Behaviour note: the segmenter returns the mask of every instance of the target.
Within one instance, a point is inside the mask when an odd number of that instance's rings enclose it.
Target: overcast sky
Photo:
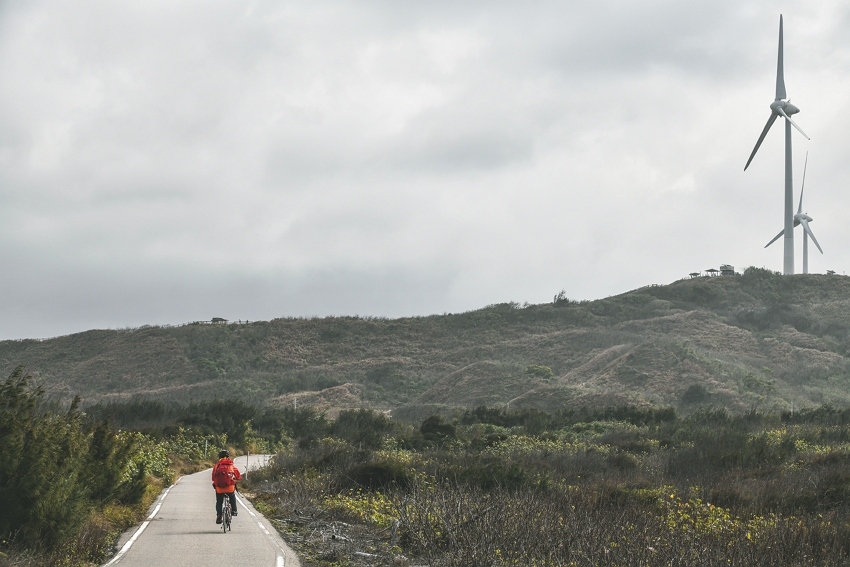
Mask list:
[[[788,96],[802,110],[794,119],[812,139],[793,133],[796,208],[806,150],[809,154],[804,205],[824,254],[810,246],[810,272],[850,271],[850,138],[850,4],[844,0],[683,2],[679,0],[514,2],[345,2],[75,1],[0,0],[0,339],[54,336],[92,329],[179,323],[221,317],[234,320],[319,315],[403,316],[465,311],[504,301],[547,303],[562,288],[571,299],[596,299],[654,283],[668,283],[722,263],[782,270],[782,241],[763,247],[783,227],[783,127],[777,122],[747,172],[744,165],[770,113],[774,97],[779,14],[785,16],[785,73]],[[798,227],[796,269],[802,271],[802,238]]]

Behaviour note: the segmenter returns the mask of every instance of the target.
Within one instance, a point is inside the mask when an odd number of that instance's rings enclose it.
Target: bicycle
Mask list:
[[[229,495],[225,495],[222,505],[222,525],[223,533],[227,533],[228,529],[232,531],[231,527],[232,513],[232,509]]]

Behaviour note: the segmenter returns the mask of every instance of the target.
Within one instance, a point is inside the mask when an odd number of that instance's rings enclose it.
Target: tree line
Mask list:
[[[78,397],[64,413],[47,409],[42,388],[31,386],[32,378],[19,365],[0,386],[0,454],[2,458],[0,469],[0,492],[3,496],[3,510],[0,516],[0,535],[5,545],[32,550],[55,550],[70,540],[93,514],[111,505],[132,505],[140,502],[147,486],[146,472],[143,466],[132,471],[128,466],[136,450],[132,440],[123,438],[106,422],[90,422],[80,410]]]

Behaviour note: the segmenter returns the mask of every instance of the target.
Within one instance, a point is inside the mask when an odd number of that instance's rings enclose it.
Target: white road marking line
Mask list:
[[[157,505],[152,512],[141,525],[134,535],[127,541],[121,549],[111,561],[103,566],[106,567],[117,563],[130,548],[154,518],[160,509],[166,496],[170,492],[171,488],[179,482],[179,478],[174,484],[164,491],[160,497]]]
[[[279,549],[283,555],[278,555],[277,560],[276,567],[284,567],[284,565],[286,550],[270,531],[265,526],[258,515],[253,512],[246,504],[247,500],[241,494],[237,494],[237,497],[242,504],[243,510],[247,510],[250,515],[256,519],[258,525],[268,538],[270,543],[275,547]]]

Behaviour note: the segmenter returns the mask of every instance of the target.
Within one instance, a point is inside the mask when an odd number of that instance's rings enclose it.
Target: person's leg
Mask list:
[[[232,510],[232,515],[234,516],[238,515],[237,514],[237,513],[235,491],[230,493],[229,492],[229,496]]]
[[[222,509],[224,497],[227,496],[223,493],[216,493],[216,513],[217,523],[220,523],[221,519]]]

